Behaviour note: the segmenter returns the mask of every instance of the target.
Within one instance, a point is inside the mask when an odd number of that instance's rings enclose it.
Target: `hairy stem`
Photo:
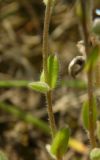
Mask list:
[[[48,52],[48,37],[49,27],[51,16],[51,6],[52,0],[48,0],[48,2],[46,6],[45,13],[44,23],[43,36],[43,49],[42,47],[43,53],[43,67],[45,79],[45,80],[48,84],[48,73],[47,66]]]
[[[45,79],[46,83],[48,83],[48,72],[47,67],[48,51],[48,46],[49,32],[48,34],[49,30],[49,27],[51,15],[52,1],[53,0],[48,0],[48,2],[46,6],[45,14],[44,25],[43,40],[43,67]],[[50,90],[46,95],[47,107],[49,119],[50,126],[51,130],[52,138],[54,138],[56,130],[55,120],[52,107],[52,93]]]
[[[82,25],[84,36],[85,46],[87,57],[88,58],[90,51],[91,50],[89,42],[90,36],[91,27],[92,23],[92,8],[93,4],[92,0],[81,0],[82,16],[83,16],[82,19]],[[88,93],[89,109],[89,133],[91,148],[97,147],[96,146],[95,130],[95,125],[93,121],[93,66],[91,65],[87,73],[88,89]]]
[[[47,103],[48,109],[47,107],[48,112],[49,120],[51,130],[52,138],[54,138],[56,131],[55,119],[54,116],[52,106],[52,93],[50,90],[46,95]]]

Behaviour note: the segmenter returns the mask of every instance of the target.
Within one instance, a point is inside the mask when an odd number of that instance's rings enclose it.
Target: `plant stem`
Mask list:
[[[49,37],[48,33],[49,35],[48,31],[49,33],[49,28],[51,16],[51,6],[52,0],[48,0],[48,2],[46,6],[45,13],[44,23],[43,36],[43,49],[42,47],[43,53],[43,67],[45,79],[45,80],[48,84],[48,73],[47,66],[48,52],[48,35]]]
[[[1,80],[0,83],[0,88],[7,88],[14,87],[18,88],[23,87],[27,88],[29,83],[29,81],[25,80]]]
[[[46,6],[45,14],[44,25],[43,40],[43,67],[45,79],[45,82],[48,83],[48,72],[47,67],[48,51],[48,42],[49,32],[48,34],[49,30],[49,27],[51,15],[52,1],[53,0],[48,0],[48,2]],[[55,119],[54,116],[52,106],[52,93],[50,90],[46,95],[47,107],[49,120],[50,126],[52,137],[53,138],[54,138],[56,131]]]
[[[47,100],[47,104],[48,108],[47,107],[48,112],[49,120],[51,130],[52,138],[54,138],[56,131],[55,119],[54,116],[52,106],[52,93],[53,92],[49,91],[46,96]]]
[[[92,7],[93,3],[92,0],[81,0],[82,16],[83,16],[82,19],[82,26],[84,35],[85,49],[86,50],[87,58],[88,58],[90,51],[91,50],[89,42],[90,36],[91,27],[92,23]],[[96,146],[95,131],[95,125],[93,121],[93,67],[92,64],[89,68],[88,72],[87,73],[88,89],[88,93],[89,109],[89,133],[91,148],[97,147]]]

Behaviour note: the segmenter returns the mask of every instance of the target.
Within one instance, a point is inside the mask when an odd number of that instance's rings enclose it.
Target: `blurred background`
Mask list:
[[[46,160],[50,158],[45,148],[46,144],[49,144],[51,140],[48,131],[48,120],[46,104],[44,95],[40,94],[29,89],[27,87],[28,82],[33,81],[39,80],[39,77],[42,70],[42,41],[43,29],[44,15],[45,7],[42,0],[0,0],[0,150],[4,151],[8,157],[9,160]],[[66,155],[65,154],[65,159],[70,160],[85,160],[87,156],[88,146],[88,139],[86,135],[85,131],[82,125],[81,114],[81,110],[82,104],[87,95],[86,94],[86,87],[83,80],[84,78],[84,74],[80,73],[79,77],[75,80],[68,75],[68,65],[71,60],[77,55],[81,55],[76,46],[77,42],[81,40],[82,38],[80,31],[80,27],[78,19],[75,13],[76,0],[58,0],[55,7],[51,20],[50,29],[50,35],[49,39],[50,43],[50,52],[56,53],[58,55],[60,66],[60,70],[59,74],[58,85],[53,94],[53,107],[57,126],[60,128],[65,126],[69,124],[71,131],[71,138],[68,151]],[[97,15],[95,11],[96,9],[100,9],[100,4],[99,0],[95,0],[93,17],[96,18]],[[42,120],[45,127],[42,127]]]

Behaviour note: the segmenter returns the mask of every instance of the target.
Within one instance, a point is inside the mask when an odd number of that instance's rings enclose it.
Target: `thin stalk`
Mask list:
[[[29,81],[25,80],[0,80],[0,88],[4,88],[17,87],[15,88],[26,87],[27,88],[28,87]]]
[[[43,67],[45,79],[45,80],[48,84],[48,73],[47,66],[48,52],[48,43],[49,29],[50,22],[51,16],[51,8],[52,0],[48,0],[48,2],[46,6],[45,13],[44,23],[43,36],[43,49],[42,47],[43,53]]]
[[[52,107],[52,93],[53,92],[49,91],[46,96],[47,102],[47,106],[48,106],[47,110],[48,110],[49,121],[51,130],[52,138],[54,138],[56,131],[56,127],[55,120]]]
[[[87,56],[88,58],[91,49],[89,44],[90,34],[92,22],[92,11],[93,1],[91,0],[81,0],[81,6],[83,15],[81,16],[83,16],[82,19],[82,25],[84,37],[85,44],[85,48]],[[95,129],[95,125],[93,121],[93,66],[91,65],[87,73],[88,88],[87,90],[88,94],[89,108],[89,135],[91,147],[92,148],[96,147]]]
[[[48,34],[49,30],[49,26],[51,17],[52,1],[53,0],[48,0],[48,2],[46,6],[45,15],[44,24],[43,39],[43,67],[45,79],[46,83],[48,83],[48,72],[47,67],[48,51],[48,46],[49,32]],[[56,131],[55,119],[54,116],[52,106],[52,93],[50,90],[46,95],[47,107],[49,120],[50,126],[52,137],[53,138],[54,138]]]

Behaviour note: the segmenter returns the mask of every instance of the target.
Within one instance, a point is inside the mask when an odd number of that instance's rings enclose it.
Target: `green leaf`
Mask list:
[[[49,91],[50,89],[50,88],[47,83],[38,81],[39,82],[33,82],[29,83],[29,87],[36,91],[43,93],[45,93]]]
[[[59,154],[61,156],[62,156],[66,153],[68,146],[68,144],[70,133],[69,127],[65,127],[67,128],[63,128],[59,131],[57,133],[55,136],[55,137],[51,146],[51,153],[56,156]]]
[[[86,129],[89,129],[89,105],[88,101],[85,101],[82,108],[82,116],[83,124]],[[93,102],[93,119],[94,125],[96,125],[97,115],[97,109],[96,104],[96,100],[94,97]]]
[[[8,159],[5,154],[1,151],[0,152],[0,160],[8,160]]]
[[[91,150],[90,155],[90,160],[100,160],[100,148],[95,148]]]
[[[88,58],[87,61],[86,65],[85,66],[85,70],[88,71],[89,70],[91,66],[95,67],[97,59],[98,59],[99,53],[99,46],[95,46],[90,53]]]
[[[51,55],[50,57],[49,55],[48,62],[48,83],[50,87],[50,88],[54,89],[56,87],[58,75],[59,69],[59,64],[58,59],[56,55]]]
[[[52,90],[53,89],[56,87],[58,75],[59,69],[59,64],[58,59],[56,55],[50,55],[48,58],[48,64],[47,62],[48,72],[48,84]],[[43,70],[40,77],[40,81],[45,82],[44,73],[44,72]]]

